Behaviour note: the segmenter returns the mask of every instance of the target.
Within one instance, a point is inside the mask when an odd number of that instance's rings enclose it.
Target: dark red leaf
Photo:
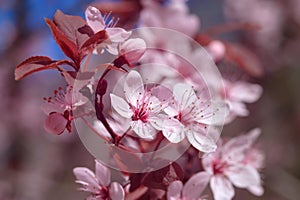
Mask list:
[[[173,163],[167,166],[156,171],[151,172],[146,175],[143,179],[142,184],[150,188],[157,189],[161,189],[166,190],[170,183],[177,180],[182,180],[183,176],[183,172],[180,166],[175,162],[173,162]],[[160,161],[159,161],[157,162],[162,162]]]
[[[35,56],[27,59],[18,65],[15,70],[15,78],[16,80],[20,80],[25,77],[33,73],[44,70],[53,69],[57,69],[58,66],[61,65],[65,64],[73,66],[71,65],[74,64],[67,60],[63,60],[57,61],[51,59],[51,58],[44,56]]]
[[[127,149],[127,148],[125,149],[120,147],[121,145],[119,146],[112,146],[112,156],[114,165],[120,169],[120,171],[127,172],[139,172],[143,164],[140,157],[138,153],[137,154],[133,153],[132,152],[133,149],[132,148],[130,153]]]
[[[79,55],[78,49],[75,43],[70,40],[51,20],[46,18],[45,20],[47,24],[50,28],[56,42],[60,47],[64,53],[64,54],[70,58],[78,65],[80,64]]]
[[[99,45],[108,39],[108,36],[105,30],[103,30],[98,32],[92,36],[82,44],[81,49],[80,49],[82,54],[85,55],[91,52]]]
[[[130,192],[132,192],[141,186],[142,180],[146,174],[144,173],[131,173],[129,177],[130,183],[129,193]]]
[[[261,62],[257,56],[248,49],[238,44],[227,43],[226,46],[226,55],[229,60],[236,63],[246,72],[251,75],[255,77],[261,77],[263,74],[263,67]]]
[[[86,25],[84,26],[79,28],[78,30],[81,34],[85,34],[89,36],[90,37],[94,35],[94,32],[90,26]]]
[[[78,16],[67,15],[62,12],[63,11],[57,10],[54,16],[53,21],[60,31],[66,35],[78,48],[91,36],[90,31],[92,31],[91,33],[93,34],[93,30],[88,26],[86,22],[82,17]],[[88,28],[89,28],[89,33],[87,32]]]
[[[79,72],[71,71],[67,71],[68,74],[73,78],[77,80],[89,80],[93,77],[95,73],[93,72]]]
[[[97,95],[103,96],[106,92],[108,84],[106,80],[104,79],[103,79],[99,81],[98,84],[96,91]]]

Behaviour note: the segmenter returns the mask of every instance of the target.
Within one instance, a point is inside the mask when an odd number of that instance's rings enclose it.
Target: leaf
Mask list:
[[[166,190],[170,183],[177,180],[182,180],[183,176],[183,172],[180,166],[175,162],[174,162],[169,165],[156,171],[151,172],[146,175],[142,182],[144,186],[146,186],[155,189],[161,189]]]
[[[129,193],[130,192],[132,192],[141,186],[142,180],[146,174],[144,173],[131,173],[129,177],[130,183]]]
[[[85,55],[91,52],[99,45],[108,39],[108,36],[105,30],[102,30],[93,35],[87,40],[83,43],[80,49],[82,54]]]
[[[227,58],[231,61],[236,63],[246,72],[251,75],[255,77],[261,77],[263,74],[263,67],[261,62],[257,56],[248,49],[238,44],[227,43],[226,46]]]
[[[94,35],[94,31],[93,30],[90,26],[86,25],[84,26],[79,28],[78,30],[81,34],[85,34],[89,36],[90,37]]]
[[[72,59],[78,67],[80,65],[80,61],[78,49],[75,43],[70,40],[51,20],[46,18],[45,20],[47,24],[50,28],[56,42],[62,50],[66,56]]]
[[[55,24],[61,32],[65,34],[77,47],[79,50],[79,48],[91,35],[88,34],[93,34],[93,32],[86,22],[82,17],[78,16],[67,15],[62,12],[63,11],[57,10],[53,18],[53,20]],[[92,32],[89,31],[91,30]]]
[[[55,61],[48,57],[44,56],[33,56],[20,63],[16,68],[15,71],[15,78],[16,80],[20,80],[25,77],[33,73],[44,70],[53,69],[57,69],[57,66],[65,64],[72,66],[74,64],[67,60],[65,60]]]

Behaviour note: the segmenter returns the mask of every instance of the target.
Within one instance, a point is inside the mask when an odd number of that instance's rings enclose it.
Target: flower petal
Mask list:
[[[223,101],[213,101],[203,105],[199,105],[200,111],[197,112],[200,114],[198,114],[196,119],[195,120],[200,123],[210,125],[222,125],[225,121],[225,119],[229,111],[229,107],[228,104]]]
[[[183,186],[183,185],[181,181],[174,181],[168,186],[167,195],[167,200],[169,200],[180,199],[181,197],[181,193]]]
[[[105,22],[101,13],[97,8],[90,6],[86,9],[85,14],[88,25],[95,31],[93,32],[97,32],[104,29],[105,27]]]
[[[80,183],[82,184],[86,191],[89,191],[93,193],[97,193],[101,189],[100,185],[99,185],[94,173],[90,170],[88,168],[82,167],[77,167],[73,169],[73,172],[75,176],[78,181],[78,183]],[[86,183],[85,185],[81,183],[85,183]]]
[[[259,185],[260,183],[260,177],[258,171],[253,168],[249,166],[245,165],[237,165],[230,167],[224,172],[229,179],[233,184],[234,185],[239,188],[247,188],[254,185]]]
[[[127,99],[130,104],[136,106],[138,102],[143,97],[144,93],[144,85],[142,79],[142,78],[138,72],[133,70],[129,72],[125,80],[124,91]]]
[[[128,63],[132,63],[136,62],[142,57],[145,52],[146,48],[146,44],[144,40],[139,38],[134,38],[136,39],[129,39],[122,44],[120,50],[120,54],[125,56]]]
[[[104,186],[108,186],[111,180],[111,176],[110,171],[107,167],[100,163],[99,161],[95,160],[95,169],[96,177],[101,185]]]
[[[179,105],[179,109],[181,110],[185,110],[188,109],[188,105],[189,106],[197,100],[197,97],[194,90],[190,85],[186,84],[179,83],[175,85],[173,89],[173,94]]]
[[[131,31],[127,31],[122,28],[107,28],[105,29],[107,33],[109,36],[110,41],[114,43],[118,43],[123,42],[129,38],[132,32]]]
[[[185,138],[184,127],[179,121],[173,118],[169,119],[168,117],[167,119],[165,119],[163,123],[163,127],[162,132],[165,137],[172,143],[178,143],[182,141]]]
[[[223,148],[223,152],[224,160],[226,160],[228,162],[239,162],[243,161],[246,155],[246,151],[250,149],[253,144],[256,140],[259,135],[261,134],[261,130],[257,128],[252,130],[247,134],[241,135],[237,137],[231,139],[225,144]]]
[[[54,134],[59,135],[65,131],[68,121],[61,113],[52,113],[48,115],[45,121],[44,126],[45,130],[50,133]]]
[[[123,117],[128,118],[130,118],[132,115],[133,114],[131,109],[130,108],[130,107],[126,101],[120,97],[113,94],[110,94],[111,100],[111,104],[112,106],[116,111],[119,114]]]
[[[218,176],[213,176],[210,181],[210,186],[215,200],[230,200],[233,198],[235,191],[234,193],[234,189],[231,183],[228,179],[221,175],[216,175]]]
[[[248,190],[253,194],[257,196],[262,196],[264,192],[264,190],[262,186],[260,185],[254,185],[256,186],[252,186],[248,187]]]
[[[230,98],[236,100],[245,102],[250,103],[257,101],[262,94],[263,91],[261,86],[257,84],[252,84],[245,82],[240,82],[242,81],[235,83],[230,90]]]
[[[111,183],[109,190],[109,195],[111,200],[124,200],[125,194],[123,187],[118,183],[116,182],[112,182],[114,183]]]
[[[209,173],[205,172],[200,172],[198,173],[193,175],[186,183],[183,189],[183,193],[182,191],[183,197],[184,197],[188,199],[199,199],[202,193],[206,187],[209,181],[211,176]]]
[[[187,129],[186,135],[190,143],[197,149],[202,152],[208,153],[211,152],[215,151],[217,147],[216,143],[213,139],[213,138],[208,135],[207,132],[204,127],[200,127],[202,126],[198,124],[195,124],[191,126]]]
[[[150,123],[146,122],[145,123],[140,120],[136,120],[138,121],[131,121],[130,123],[132,128],[137,135],[142,138],[147,139],[153,139],[154,137],[154,135],[158,132],[155,129]]]

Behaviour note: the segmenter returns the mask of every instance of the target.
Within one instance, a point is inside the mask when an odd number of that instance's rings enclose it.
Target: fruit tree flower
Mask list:
[[[151,93],[151,90],[144,89],[144,84],[142,78],[138,72],[132,70],[127,74],[125,81],[124,90],[126,102],[123,98],[110,93],[111,100],[111,104],[115,111],[123,117],[130,119],[130,123],[131,127],[135,132],[139,136],[143,138],[153,138],[157,131],[158,127],[162,120],[159,115],[163,108],[162,107],[163,105],[161,101]]]
[[[247,134],[236,137],[230,140],[226,143],[222,145],[220,144],[216,152],[208,154],[202,158],[202,162],[205,169],[211,176],[210,181],[210,186],[212,190],[215,200],[229,200],[233,198],[235,192],[234,191],[233,185],[239,188],[244,188],[248,190],[255,195],[259,196],[263,194],[263,189],[261,185],[261,181],[257,166],[258,167],[262,167],[253,163],[261,162],[262,154],[253,154],[253,144],[257,138],[260,134],[260,129],[254,129]],[[251,162],[249,155],[251,154]]]
[[[222,123],[227,112],[227,105],[222,102],[213,102],[209,99],[202,99],[198,98],[192,86],[185,84],[179,83],[174,86],[173,91],[173,99],[170,104],[165,110],[169,117],[163,121],[163,127],[162,131],[164,135],[169,141],[173,143],[177,143],[183,140],[186,136],[189,141],[194,147],[203,152],[210,152],[216,150],[216,144],[214,140],[214,136],[209,134],[210,132],[208,126],[213,125],[217,125]]]
[[[184,186],[183,185],[181,181],[175,181],[170,184],[167,191],[167,199],[170,200],[202,200],[201,196],[203,191],[208,183],[209,179],[209,175],[207,173],[203,172],[198,172],[200,173],[195,174],[186,182]]]
[[[89,6],[86,10],[85,14],[87,23],[95,33],[96,33],[102,30],[105,30],[108,35],[109,39],[109,40],[105,42],[106,46],[104,44],[104,47],[109,49],[115,47],[114,43],[118,43],[123,42],[127,39],[128,39],[131,34],[130,30],[129,32],[123,29],[124,28],[118,28],[114,26],[116,26],[116,22],[112,18],[110,21],[109,17],[109,15],[102,16],[101,12],[95,7]],[[102,53],[103,48],[99,48],[97,51],[98,53]]]
[[[139,38],[135,38],[133,39],[129,39],[122,43],[120,43],[117,45],[116,52],[113,52],[113,50],[111,50],[111,54],[112,53],[119,56],[114,60],[114,65],[117,67],[121,67],[126,64],[127,65],[132,68],[134,67],[133,64],[134,63],[136,62],[142,57],[146,50],[146,44],[144,40]]]
[[[246,107],[245,103],[252,103],[258,100],[262,94],[262,89],[260,85],[256,84],[251,84],[243,81],[231,82],[224,80],[225,90],[225,94],[223,94],[224,98],[226,98],[226,101],[229,105],[230,111],[228,116],[226,120],[226,124],[230,122],[236,118],[236,116],[248,116],[249,112]]]
[[[199,29],[200,23],[199,18],[195,15],[189,14],[187,5],[185,0],[174,0],[168,1],[166,5],[162,6],[158,2],[151,0],[144,0],[143,2],[144,8],[141,12],[140,21],[140,27],[159,27],[171,29],[181,32],[189,36],[194,36]]]
[[[50,133],[56,134],[58,135],[64,132],[65,128],[66,129],[70,132],[71,132],[71,122],[73,119],[73,111],[78,107],[83,105],[87,102],[87,98],[82,95],[79,91],[74,90],[72,86],[69,86],[66,90],[66,92],[63,92],[61,87],[60,89],[54,91],[54,98],[50,97],[48,99],[44,98],[45,102],[43,103],[41,107],[44,112],[48,115],[45,121],[44,128]]]
[[[79,189],[83,191],[90,192],[90,196],[86,199],[93,200],[105,200],[109,199],[114,200],[120,200],[124,199],[125,193],[122,186],[119,183],[115,182],[111,183],[111,177],[110,170],[99,162],[100,161],[95,160],[95,173],[90,170],[90,169],[83,167],[77,167],[73,169],[73,172],[77,179],[75,182],[80,184],[83,186]]]

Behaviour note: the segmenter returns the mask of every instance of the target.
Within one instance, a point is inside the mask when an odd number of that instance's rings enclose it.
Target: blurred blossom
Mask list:
[[[289,0],[290,9],[291,9],[293,17],[294,17],[296,21],[300,24],[300,11],[299,13],[300,7],[300,1],[298,0]]]
[[[86,199],[93,200],[104,200],[108,199],[115,200],[123,200],[125,197],[125,193],[121,184],[114,182],[111,183],[111,174],[110,169],[105,166],[99,162],[100,161],[95,160],[95,173],[90,170],[90,169],[83,167],[77,167],[73,169],[73,172],[76,177],[77,180],[75,182],[81,185],[80,190],[85,191],[90,193],[90,196]]]
[[[255,195],[260,196],[262,195],[264,191],[262,187],[259,172],[262,166],[262,157],[260,153],[258,155],[258,150],[253,150],[254,143],[259,135],[261,131],[259,129],[255,129],[244,135],[241,135],[231,139],[223,145],[221,140],[219,146],[216,152],[208,154],[204,156],[202,162],[205,169],[210,175],[211,173],[210,186],[214,196],[215,200],[229,200],[233,198],[235,194],[234,190],[233,185],[239,188],[249,189],[248,190]]]
[[[259,26],[260,30],[248,33],[250,37],[254,39],[255,43],[258,47],[263,48],[267,50],[274,50],[279,47],[280,43],[282,39],[281,29],[284,21],[284,17],[282,9],[278,1],[258,0],[238,0],[240,1],[232,0],[225,0],[225,14],[227,18],[234,21],[243,22],[248,22],[253,23]]]
[[[199,18],[195,15],[189,14],[189,10],[185,0],[171,0],[166,2],[164,6],[156,1],[150,0],[143,0],[142,2],[145,8],[141,11],[140,22],[140,27],[156,27],[167,28],[175,30],[183,33],[189,36],[193,36],[199,31],[200,23]]]
[[[205,195],[202,194],[202,193],[206,187],[209,180],[209,174],[208,174],[204,172],[199,172],[191,177],[185,184],[184,187],[181,181],[175,181],[170,184],[167,191],[167,200],[203,200],[206,198],[200,198]]]
[[[6,28],[1,28],[0,31],[0,36],[1,34],[0,41],[0,54],[4,52],[2,51],[5,51],[7,47],[9,47],[16,38],[17,33],[17,29],[16,29],[15,25],[12,20],[6,19],[0,19],[0,26]]]

